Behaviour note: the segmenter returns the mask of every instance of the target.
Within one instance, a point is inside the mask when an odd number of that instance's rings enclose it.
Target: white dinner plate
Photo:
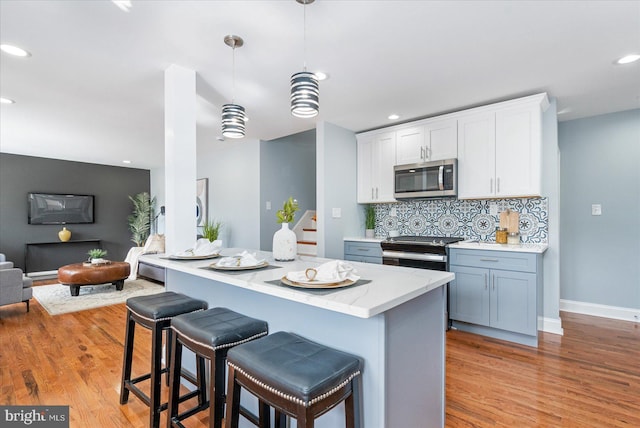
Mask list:
[[[298,282],[292,281],[283,276],[281,279],[281,282],[286,285],[293,287],[309,289],[330,289],[346,287],[353,285],[358,281],[347,279],[343,281],[338,282],[326,283],[320,283],[317,281]]]
[[[244,270],[248,270],[259,269],[268,266],[268,261],[264,261],[256,265],[248,266],[220,266],[216,263],[213,263],[209,265],[210,268],[218,270],[227,270],[231,271]]]
[[[214,254],[202,255],[185,256],[181,255],[171,255],[167,258],[174,260],[200,260],[211,259],[215,258],[220,257],[220,253],[212,253]]]

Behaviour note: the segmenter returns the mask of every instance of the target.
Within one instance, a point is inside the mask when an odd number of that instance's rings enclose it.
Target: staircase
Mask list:
[[[297,238],[297,254],[302,255],[317,256],[317,233],[315,217],[317,213],[313,210],[307,210],[302,217],[294,227],[293,230],[296,234]]]

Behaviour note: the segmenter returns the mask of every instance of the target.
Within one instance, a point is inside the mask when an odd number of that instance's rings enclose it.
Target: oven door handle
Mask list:
[[[447,262],[447,256],[438,254],[429,254],[406,252],[385,250],[383,253],[383,258],[391,258],[411,260],[427,261],[438,262]]]

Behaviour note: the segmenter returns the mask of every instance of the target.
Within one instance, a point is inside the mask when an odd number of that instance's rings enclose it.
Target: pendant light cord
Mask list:
[[[307,71],[306,62],[306,11],[306,0],[303,4],[303,71]]]
[[[236,103],[235,102],[235,51],[235,41],[232,47],[232,104]]]

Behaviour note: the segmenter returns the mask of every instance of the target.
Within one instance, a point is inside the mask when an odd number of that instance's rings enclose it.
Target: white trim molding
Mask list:
[[[611,306],[606,305],[560,299],[560,311],[564,311],[613,319],[635,322],[640,322],[640,308],[630,308]]]
[[[554,334],[563,335],[563,331],[561,318],[556,318],[538,317],[538,330]]]

